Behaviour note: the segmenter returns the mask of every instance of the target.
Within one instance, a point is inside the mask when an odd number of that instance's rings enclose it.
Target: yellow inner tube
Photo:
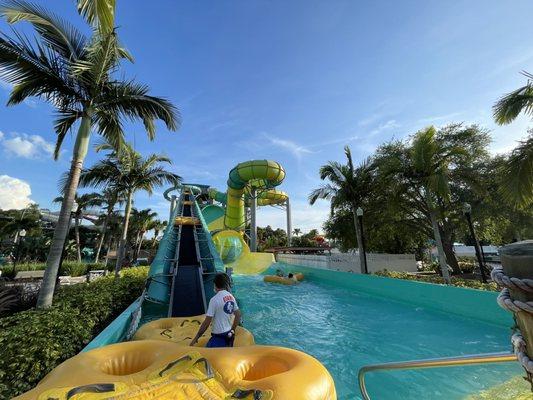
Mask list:
[[[142,340],[110,345],[79,354],[62,363],[44,378],[36,388],[18,397],[21,400],[37,399],[78,400],[122,399],[205,400],[254,399],[256,395],[265,400],[336,400],[336,394],[332,377],[322,364],[307,354],[291,349],[267,346],[250,346],[234,348],[190,348],[163,341]]]
[[[181,216],[179,217],[177,217],[174,222],[175,226],[180,225],[201,225],[201,223],[199,219],[195,217]]]
[[[173,342],[182,346],[189,346],[190,342],[197,332],[199,327],[205,318],[205,315],[177,318],[163,318],[147,323],[140,327],[134,336],[132,340],[160,340]],[[238,326],[235,333],[234,347],[248,346],[255,344],[253,335],[245,328]],[[211,335],[211,325],[204,335],[199,338],[198,342],[195,346],[204,348]]]
[[[277,283],[287,285],[293,285],[298,283],[303,279],[303,275],[301,273],[301,279],[298,279],[298,276],[295,276],[297,280],[295,280],[291,278],[286,277],[282,277],[275,275],[268,275],[264,276],[263,281],[266,282],[273,283]]]

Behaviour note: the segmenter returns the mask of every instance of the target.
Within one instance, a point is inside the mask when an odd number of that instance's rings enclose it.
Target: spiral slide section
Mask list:
[[[282,183],[285,177],[285,172],[283,168],[279,163],[269,160],[255,160],[241,163],[232,169],[229,174],[228,185],[226,200],[226,208],[224,220],[224,224],[227,229],[242,231],[245,229],[245,202],[244,195],[247,185],[255,188],[266,189],[272,189]]]
[[[226,208],[214,205],[207,206],[202,211],[210,230],[214,231],[213,240],[226,266],[233,268],[236,273],[257,274],[268,268],[275,261],[272,254],[251,252],[243,237],[246,222],[245,215],[245,206],[251,197],[252,190],[256,190],[257,205],[262,206],[280,204],[284,203],[288,198],[287,194],[274,188],[281,184],[285,176],[285,172],[282,166],[277,162],[268,160],[255,160],[241,163],[232,169],[229,174],[227,194],[211,189],[209,191],[209,197],[222,204]]]

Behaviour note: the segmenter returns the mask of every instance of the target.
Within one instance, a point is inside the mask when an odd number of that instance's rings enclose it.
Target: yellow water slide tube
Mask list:
[[[92,400],[115,399],[206,400],[252,399],[273,400],[336,400],[336,393],[332,377],[322,364],[307,354],[287,348],[264,346],[250,346],[230,348],[195,348],[180,346],[168,341],[142,340],[110,345],[79,354],[62,363],[50,373],[32,390],[18,397],[19,400]]]

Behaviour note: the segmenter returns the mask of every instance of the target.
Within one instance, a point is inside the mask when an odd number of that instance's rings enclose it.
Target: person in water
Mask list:
[[[288,278],[293,280],[297,282],[298,281],[296,277],[293,273],[289,273],[288,276]]]
[[[205,318],[196,335],[192,340],[190,344],[192,346],[197,343],[198,339],[204,334],[208,327],[212,324],[212,332],[211,337],[205,347],[233,347],[236,327],[239,325],[241,318],[241,313],[234,297],[230,292],[230,279],[226,273],[218,273],[214,279],[214,287],[216,294],[211,298]]]
[[[281,269],[277,269],[276,272],[276,276],[280,277],[284,277],[284,274],[282,270]]]

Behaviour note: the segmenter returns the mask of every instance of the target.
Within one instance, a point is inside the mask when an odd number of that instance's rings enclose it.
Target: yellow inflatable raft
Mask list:
[[[183,347],[170,342],[145,340],[114,344],[79,354],[61,364],[45,377],[36,388],[18,397],[19,400],[91,400],[116,399],[221,400],[239,399],[254,400],[336,400],[336,393],[332,378],[328,372],[316,359],[302,352],[285,348],[265,346],[254,346],[212,349]]]
[[[293,285],[303,280],[304,276],[302,273],[295,273],[294,276],[296,280],[286,277],[282,277],[275,275],[267,275],[263,278],[264,282],[275,283],[277,283],[287,285]]]
[[[132,340],[160,340],[173,342],[182,346],[189,346],[190,342],[197,332],[199,327],[205,318],[205,315],[198,315],[200,316],[177,318],[163,318],[147,323],[140,327],[134,336]],[[236,347],[253,345],[255,343],[253,335],[249,331],[242,327],[238,326],[236,330],[234,345]],[[211,335],[211,327],[209,327],[205,334],[199,339],[196,346],[201,347],[205,346]]]
[[[201,223],[199,219],[195,217],[181,216],[176,218],[174,224],[176,225],[174,226],[183,225],[201,225]]]

